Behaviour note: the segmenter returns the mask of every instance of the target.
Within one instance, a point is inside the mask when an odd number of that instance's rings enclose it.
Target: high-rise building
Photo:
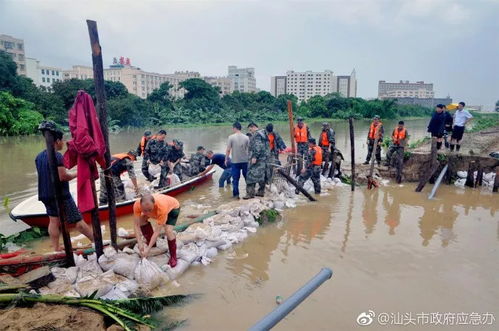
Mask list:
[[[22,39],[18,39],[8,35],[0,34],[0,51],[4,51],[10,55],[17,66],[17,75],[26,75],[26,63],[24,46],[24,42]]]
[[[220,91],[220,96],[228,95],[228,94],[232,93],[232,83],[230,78],[226,77],[216,77],[206,76],[202,78],[209,84],[215,87],[218,87]]]
[[[337,88],[336,92],[340,93],[343,97],[351,97],[355,98],[357,95],[357,86],[356,73],[354,68],[350,76],[337,76]]]
[[[312,97],[318,95],[324,96],[337,91],[337,81],[332,70],[326,70],[322,72],[315,72],[309,71],[303,72],[287,71],[286,88],[287,93],[295,95],[299,101],[307,100]]]
[[[274,76],[272,77],[271,78],[271,93],[274,97],[278,97],[278,96],[283,94],[287,94],[287,76]]]
[[[390,83],[383,80],[379,81],[378,88],[378,98],[382,99],[391,98],[401,98],[406,97],[411,98],[434,98],[433,83],[424,83],[424,81],[420,81],[413,83],[408,82],[410,81],[402,81],[402,80],[398,83]]]
[[[61,68],[42,65],[37,59],[31,58],[26,58],[26,76],[32,79],[33,83],[38,86],[43,86],[49,88],[51,87],[53,83],[64,80],[63,69]]]
[[[255,68],[239,68],[236,66],[228,66],[228,77],[231,81],[232,87],[232,91],[249,92],[256,92],[256,87]]]

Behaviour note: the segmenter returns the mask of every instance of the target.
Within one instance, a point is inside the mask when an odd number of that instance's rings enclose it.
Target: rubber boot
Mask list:
[[[454,144],[450,144],[450,151],[453,152],[455,147],[455,145]]]
[[[461,145],[460,144],[456,144],[456,152],[459,152],[460,150]]]
[[[248,200],[246,199],[251,199],[255,197],[255,188],[256,184],[247,184],[246,190],[247,192],[246,196],[243,197],[243,199]]]
[[[442,146],[442,142],[437,142],[436,145],[437,150],[440,150]]]
[[[151,224],[149,222],[146,224],[141,226],[140,228],[142,233],[146,240],[146,244],[148,245],[151,239],[154,232],[154,230]]]
[[[172,239],[174,240],[168,240],[167,239],[170,256],[170,258],[168,263],[173,269],[177,264],[177,257],[176,252],[177,250],[176,239]]]
[[[264,197],[265,189],[265,183],[260,183],[259,186],[259,188],[256,194],[254,195],[260,197]]]

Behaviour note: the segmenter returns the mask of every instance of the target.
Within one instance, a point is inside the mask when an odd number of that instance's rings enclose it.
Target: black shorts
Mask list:
[[[454,126],[453,131],[451,137],[451,139],[456,139],[454,140],[460,141],[462,138],[464,133],[465,127],[463,126]]]
[[[431,133],[431,137],[442,138],[443,136],[443,132],[438,132],[440,133]]]
[[[74,224],[78,222],[83,219],[81,214],[72,197],[63,199],[63,204],[65,209],[66,217],[66,222],[70,224]],[[42,202],[46,207],[47,215],[53,217],[59,217],[57,205],[55,199],[43,199]]]
[[[180,212],[180,208],[176,208],[171,210],[168,215],[166,224],[168,225],[175,226]]]

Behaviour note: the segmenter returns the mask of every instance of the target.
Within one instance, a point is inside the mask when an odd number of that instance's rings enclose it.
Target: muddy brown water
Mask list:
[[[372,191],[359,187],[353,194],[348,187],[336,187],[316,203],[302,203],[297,208],[285,210],[282,222],[263,227],[232,250],[220,253],[209,266],[192,266],[178,281],[158,290],[157,294],[186,293],[200,293],[200,297],[179,308],[167,309],[158,315],[165,319],[186,320],[183,330],[239,330],[246,329],[276,306],[275,296],[288,297],[323,267],[332,267],[334,275],[275,328],[279,330],[311,330],[390,329],[394,330],[435,329],[463,330],[476,329],[471,324],[436,326],[417,319],[420,314],[458,314],[469,317],[473,313],[493,313],[496,320],[493,325],[481,325],[480,329],[499,330],[499,235],[498,196],[487,192],[442,185],[433,201],[427,201],[428,186],[421,195],[414,192],[414,184],[389,184]],[[11,162],[1,162],[0,195],[10,197],[12,205],[35,192],[36,186],[33,158],[44,145],[37,136],[0,139],[0,148]],[[230,190],[217,188],[218,172],[212,181],[178,197],[183,207],[181,221],[187,221],[186,216],[198,214],[230,200]],[[193,151],[198,144],[222,152],[230,127],[169,129],[169,139],[177,137],[186,142],[186,150]],[[138,129],[110,136],[113,152],[121,152],[136,144],[141,134]],[[389,324],[381,327],[376,317],[385,314],[411,314],[418,324],[405,326]],[[356,160],[361,161],[365,156],[365,139],[368,122],[356,122]],[[346,123],[335,122],[338,146],[349,159],[348,127]],[[406,121],[414,140],[424,136],[426,120]],[[360,327],[356,321],[359,314],[371,310],[377,315],[369,327]],[[0,223],[2,233],[16,230],[16,224],[2,211]],[[47,241],[35,242],[31,247],[44,251],[50,251]],[[120,226],[131,230],[132,217],[119,219]],[[287,142],[286,124],[277,126]],[[317,136],[321,123],[314,123],[311,131]],[[384,124],[390,128],[394,122]]]

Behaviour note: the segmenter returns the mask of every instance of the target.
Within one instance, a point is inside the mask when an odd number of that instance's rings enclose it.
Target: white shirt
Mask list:
[[[469,111],[462,109],[464,110],[456,110],[455,114],[454,115],[454,125],[457,126],[461,127],[465,126],[466,121],[469,119],[473,118],[473,117],[469,112]]]

